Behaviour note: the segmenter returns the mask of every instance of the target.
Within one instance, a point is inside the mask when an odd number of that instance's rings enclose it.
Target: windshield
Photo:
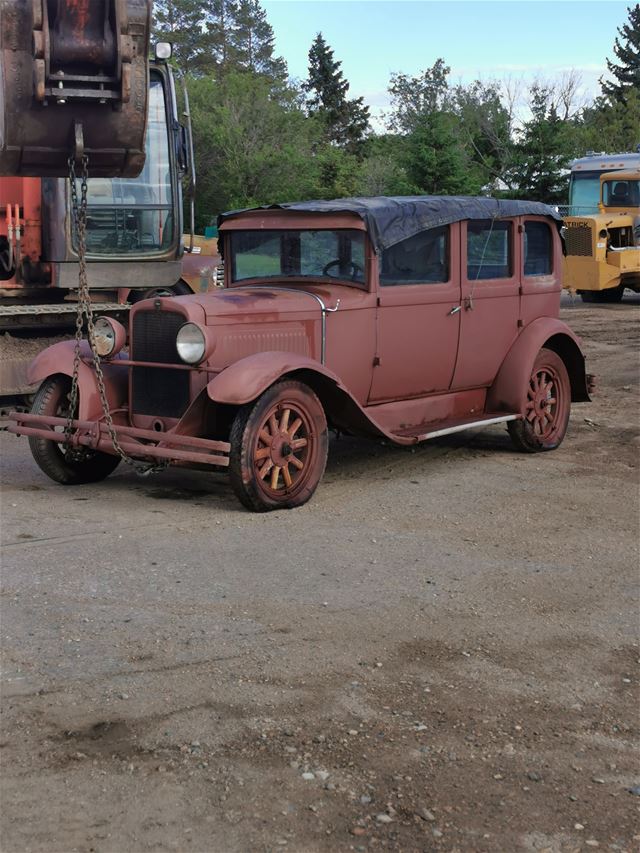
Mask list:
[[[600,198],[600,179],[601,171],[586,171],[582,172],[573,172],[570,177],[569,198],[569,208],[568,215],[577,216],[598,213],[598,205]]]
[[[230,233],[230,255],[233,283],[254,278],[326,278],[360,286],[365,285],[365,235],[362,230],[297,230],[239,231]]]
[[[640,207],[640,181],[636,180],[624,180],[612,180],[603,182],[603,203],[605,207],[615,207],[636,208]]]
[[[157,254],[171,248],[174,241],[174,223],[167,120],[162,79],[159,75],[152,73],[150,81],[148,124],[146,138],[146,161],[142,172],[136,179],[89,179],[88,184],[87,238],[87,252],[94,255],[124,255]]]

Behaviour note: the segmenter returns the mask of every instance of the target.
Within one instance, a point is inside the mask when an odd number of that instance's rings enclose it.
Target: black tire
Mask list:
[[[578,291],[583,301],[589,303],[609,304],[618,303],[622,300],[624,293],[626,287],[620,286],[600,291]]]
[[[179,280],[176,284],[170,287],[153,287],[146,290],[131,290],[129,299],[132,304],[148,299],[160,297],[166,297],[188,295],[193,294],[193,291],[185,281]]]
[[[563,441],[569,421],[571,402],[571,388],[566,366],[558,354],[544,347],[539,352],[534,363],[527,387],[527,400],[522,419],[508,422],[507,427],[513,444],[520,451],[532,453],[556,449]]]
[[[43,472],[54,481],[64,485],[77,485],[101,481],[111,474],[120,462],[120,458],[103,452],[87,449],[80,460],[66,460],[63,446],[55,441],[29,436],[29,444],[34,460]],[[69,404],[68,397],[71,387],[71,378],[65,375],[54,375],[44,380],[36,394],[31,411],[32,414],[66,417]]]
[[[328,450],[328,435],[326,419],[322,404],[311,388],[298,381],[284,380],[271,386],[256,401],[239,408],[231,428],[230,439],[231,446],[229,472],[232,488],[242,504],[249,509],[258,512],[301,506],[311,498],[324,473]]]

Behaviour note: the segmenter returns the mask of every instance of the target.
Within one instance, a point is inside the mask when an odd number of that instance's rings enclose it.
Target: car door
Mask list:
[[[369,399],[371,403],[422,396],[448,390],[454,373],[459,336],[461,295],[458,263],[452,263],[452,258],[458,255],[459,223],[423,231],[381,252],[378,265],[377,347]]]
[[[503,360],[519,332],[520,308],[520,242],[518,238],[518,219],[483,219],[461,222],[462,251],[461,256],[461,273],[462,303],[459,350],[452,386],[453,390],[487,386],[492,383]]]

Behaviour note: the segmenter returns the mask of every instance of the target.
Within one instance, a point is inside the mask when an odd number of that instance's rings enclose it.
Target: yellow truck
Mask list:
[[[629,169],[619,169],[599,174],[599,200],[596,212],[583,215],[572,215],[565,218],[566,257],[564,263],[564,287],[580,294],[584,302],[620,302],[626,287],[640,293],[640,166]]]

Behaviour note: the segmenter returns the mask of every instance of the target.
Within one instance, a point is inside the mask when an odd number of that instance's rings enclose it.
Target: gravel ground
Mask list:
[[[299,510],[256,516],[239,509],[223,476],[174,471],[143,480],[122,468],[100,485],[65,489],[46,480],[30,459],[26,440],[0,433],[2,457],[2,799],[2,851],[310,851],[564,851],[640,849],[640,778],[638,758],[638,323],[640,298],[615,306],[568,306],[563,313],[583,339],[600,388],[592,404],[575,405],[568,437],[557,452],[526,457],[513,451],[502,426],[444,438],[410,451],[354,439],[333,441],[326,475],[312,503]]]

